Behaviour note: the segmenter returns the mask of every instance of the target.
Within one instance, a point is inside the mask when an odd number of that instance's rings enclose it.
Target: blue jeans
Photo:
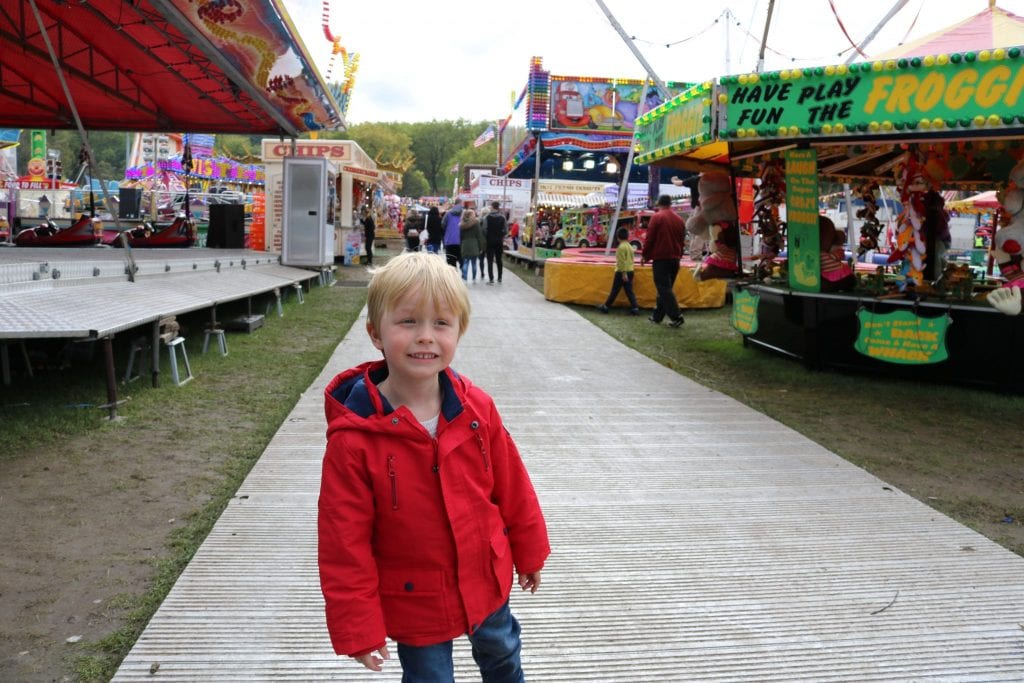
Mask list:
[[[482,683],[525,683],[521,666],[520,653],[521,648],[520,627],[507,603],[492,614],[469,637],[473,656],[480,670]],[[452,641],[430,646],[418,647],[397,643],[398,655],[403,671],[402,683],[454,683],[454,666],[452,656]]]
[[[463,258],[461,267],[463,280],[467,280],[471,269],[473,279],[475,280],[477,276],[477,265],[478,257],[465,257]],[[481,267],[481,279],[483,276],[483,270]]]

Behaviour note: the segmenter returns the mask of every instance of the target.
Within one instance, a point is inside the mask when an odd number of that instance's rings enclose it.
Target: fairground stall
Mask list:
[[[265,165],[266,181],[266,248],[277,251],[281,248],[283,216],[283,160],[290,157],[301,158],[324,158],[334,166],[337,186],[333,189],[337,198],[336,213],[333,217],[335,256],[349,263],[356,261],[363,248],[363,238],[359,215],[361,208],[367,208],[376,214],[376,222],[383,222],[383,216],[387,211],[382,184],[384,177],[374,161],[352,140],[298,140],[291,142],[265,138],[262,142],[262,157]]]
[[[737,274],[733,321],[746,343],[798,359],[811,367],[847,369],[1020,392],[1024,389],[1024,361],[1018,352],[1024,339],[1024,317],[1020,316],[1021,247],[1024,243],[1024,57],[1020,48],[1011,47],[896,58],[863,63],[730,76],[702,86],[703,97],[688,93],[652,112],[640,125],[641,161],[673,167],[759,178],[756,221],[761,245],[752,269]],[[997,277],[980,278],[965,264],[947,260],[948,215],[942,190],[998,190],[1004,216],[992,242]],[[896,186],[902,206],[890,255],[865,274],[843,253],[842,239],[819,212],[819,184],[824,179],[848,184],[865,203],[855,256],[868,257],[879,248],[880,226],[876,213],[879,184]]]
[[[522,104],[525,115],[525,136],[512,146],[500,169],[501,176],[534,181],[532,210],[525,217],[523,248],[532,252],[535,225],[537,229],[537,247],[551,247],[560,224],[560,211],[573,207],[615,205],[626,173],[627,206],[646,209],[661,190],[682,195],[685,191],[674,185],[662,188],[657,174],[652,178],[647,168],[627,165],[635,122],[642,113],[660,103],[662,98],[655,88],[646,86],[643,79],[555,75],[544,69],[542,58],[533,57],[527,82],[515,106],[517,111]],[[690,84],[669,82],[665,85],[671,95],[678,94]],[[539,229],[542,222],[545,228],[542,235]]]
[[[552,301],[596,305],[605,301],[614,268],[614,254],[607,248],[616,206],[620,208],[618,225],[639,225],[637,211],[648,209],[660,193],[679,197],[679,211],[687,209],[689,191],[670,175],[664,179],[655,170],[629,163],[635,123],[648,110],[663,100],[653,85],[641,79],[603,78],[553,75],[544,69],[540,57],[532,59],[529,80],[519,100],[526,102],[526,136],[505,159],[502,170],[509,178],[533,179],[531,210],[525,217],[520,253],[532,261],[544,264],[545,296]],[[724,282],[697,283],[687,272],[681,272],[675,290],[683,307],[722,306],[725,300]],[[635,287],[640,306],[654,307],[655,293],[650,267],[641,266],[638,254]],[[665,84],[670,95],[682,92],[690,84],[671,82]],[[618,303],[627,304],[624,295]]]

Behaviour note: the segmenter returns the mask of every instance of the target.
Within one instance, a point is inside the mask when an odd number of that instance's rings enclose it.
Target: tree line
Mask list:
[[[352,139],[380,166],[399,170],[402,174],[401,195],[412,197],[447,195],[451,193],[454,179],[453,167],[464,168],[466,164],[496,164],[498,136],[476,148],[473,143],[491,122],[460,119],[424,122],[371,122],[352,125],[347,131],[320,133],[319,139]],[[131,133],[97,131],[88,133],[95,163],[92,176],[103,181],[124,179]],[[49,131],[47,146],[60,151],[64,180],[85,182],[80,154],[82,147],[80,135],[74,130]],[[258,163],[261,136],[217,134],[214,153],[246,163]],[[30,151],[28,130],[23,130],[18,150],[18,167],[20,174],[25,172]],[[511,147],[522,139],[523,129],[509,127],[504,132],[503,155],[507,155]]]

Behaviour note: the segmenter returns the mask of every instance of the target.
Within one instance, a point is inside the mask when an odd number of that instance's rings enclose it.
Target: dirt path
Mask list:
[[[0,639],[4,644],[0,681],[72,681],[73,660],[79,649],[67,640],[97,641],[120,629],[136,599],[156,576],[156,561],[167,554],[166,538],[178,523],[205,502],[204,489],[216,474],[219,454],[213,444],[195,444],[185,449],[168,447],[168,434],[151,426],[134,424],[81,436],[61,446],[61,452],[30,453],[16,460],[0,463],[0,509],[4,552],[0,566]]]

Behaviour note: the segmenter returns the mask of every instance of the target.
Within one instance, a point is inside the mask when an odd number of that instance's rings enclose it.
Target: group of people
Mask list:
[[[443,254],[449,264],[461,272],[462,279],[466,281],[477,279],[479,263],[479,276],[482,281],[485,277],[484,266],[486,262],[486,276],[488,284],[495,284],[495,269],[498,283],[502,283],[503,269],[502,255],[506,236],[509,232],[507,219],[497,202],[492,202],[490,211],[481,217],[471,208],[466,208],[457,203],[442,215],[437,207],[430,207],[425,217],[411,210],[404,223],[404,232],[407,251],[419,251],[424,248],[431,253]]]

